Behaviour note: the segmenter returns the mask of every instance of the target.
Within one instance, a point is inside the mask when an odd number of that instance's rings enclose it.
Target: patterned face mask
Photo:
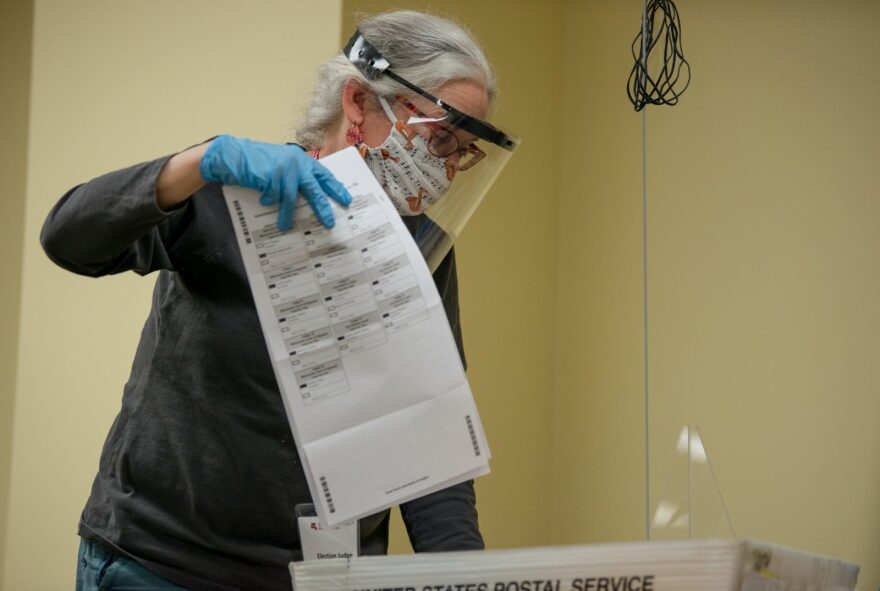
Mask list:
[[[418,215],[440,200],[448,190],[451,183],[446,166],[446,159],[434,156],[429,152],[426,138],[410,130],[403,121],[398,120],[385,99],[380,97],[379,100],[387,116],[393,124],[390,134],[382,144],[375,148],[365,147],[365,159],[368,166],[389,196],[401,216]]]

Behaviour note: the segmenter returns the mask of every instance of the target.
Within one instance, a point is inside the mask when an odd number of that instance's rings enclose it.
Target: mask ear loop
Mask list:
[[[412,140],[415,136],[416,132],[410,128],[402,121],[396,117],[387,101],[383,97],[379,97],[378,100],[388,118],[396,129],[403,135],[407,142],[405,149],[408,150],[413,150],[413,145]]]

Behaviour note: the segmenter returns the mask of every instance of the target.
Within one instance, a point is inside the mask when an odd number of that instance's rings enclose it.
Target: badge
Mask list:
[[[359,522],[355,520],[345,522],[333,527],[326,527],[318,518],[313,504],[298,504],[295,508],[302,551],[304,560],[309,560],[339,558],[351,558],[359,555]]]

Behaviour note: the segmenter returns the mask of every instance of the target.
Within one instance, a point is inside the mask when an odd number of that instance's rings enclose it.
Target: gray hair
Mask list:
[[[358,27],[361,33],[390,62],[392,70],[407,81],[427,90],[435,89],[450,81],[459,79],[474,80],[486,86],[490,105],[497,92],[495,76],[484,53],[472,35],[462,27],[444,18],[413,11],[396,11],[377,15],[361,21]],[[327,131],[338,121],[342,111],[342,95],[345,82],[354,78],[378,96],[389,97],[402,94],[411,94],[410,90],[385,75],[371,82],[341,52],[320,67],[312,96],[303,121],[296,130],[297,141],[307,149],[315,149],[321,145]]]

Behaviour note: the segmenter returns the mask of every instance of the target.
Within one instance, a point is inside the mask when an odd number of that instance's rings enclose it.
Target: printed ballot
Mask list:
[[[333,203],[336,225],[331,231],[323,227],[300,196],[292,230],[282,233],[276,226],[277,208],[262,207],[257,192],[233,186],[223,189],[282,397],[319,517],[330,526],[365,515],[487,473],[490,454],[485,436],[440,298],[427,265],[395,209],[355,148],[349,148],[321,160],[354,196],[348,208]]]

